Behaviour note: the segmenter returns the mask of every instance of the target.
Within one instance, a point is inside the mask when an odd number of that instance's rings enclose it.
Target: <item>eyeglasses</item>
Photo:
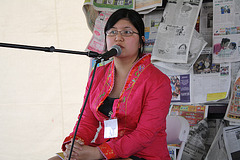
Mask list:
[[[113,37],[119,34],[118,33],[122,34],[120,35],[124,37],[129,37],[133,35],[135,33],[136,34],[140,34],[131,30],[124,30],[120,31],[114,30],[108,30],[106,33],[106,35],[110,37]]]

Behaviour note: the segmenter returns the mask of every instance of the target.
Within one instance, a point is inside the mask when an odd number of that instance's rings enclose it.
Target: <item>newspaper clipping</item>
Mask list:
[[[136,0],[135,10],[139,12],[141,14],[145,14],[150,12],[157,8],[157,6],[162,6],[162,0]]]
[[[240,126],[227,126],[229,127],[224,127],[223,130],[223,134],[225,145],[227,151],[228,159],[231,160],[239,160],[240,158]]]
[[[105,12],[101,12],[97,18],[95,22],[95,26],[94,27],[92,39],[90,41],[87,47],[87,49],[95,52],[102,53],[105,49],[105,42],[104,27],[107,21],[107,20],[112,13],[113,12],[107,12],[103,11]]]
[[[145,32],[145,42],[144,51],[147,53],[152,53],[152,51],[155,41],[160,23],[163,14],[163,10],[154,10],[153,12],[149,13],[144,16]]]
[[[235,122],[240,122],[240,109],[239,111],[240,107],[240,69],[237,76],[237,78],[232,89],[232,92],[230,100],[228,106],[226,113],[224,118],[227,120]]]
[[[190,126],[194,126],[195,125],[200,121],[207,117],[208,110],[208,106],[206,105],[171,105],[170,111],[170,115],[173,116],[182,116],[188,121]]]
[[[216,102],[222,99],[224,99],[228,97],[231,83],[231,63],[220,63],[222,64],[214,63],[212,61],[212,49],[210,48],[205,48],[193,66],[192,82],[191,89],[191,95],[199,95],[197,96],[192,96],[191,102],[195,103]]]
[[[171,83],[170,82],[172,89],[172,98],[171,102],[190,102],[190,75],[188,74],[184,74],[186,75],[173,75],[169,76]]]
[[[219,130],[220,120],[216,119],[206,119],[206,118],[200,121],[199,121],[197,125],[191,127],[190,130],[187,142],[183,151],[182,159],[187,160],[201,160],[205,159],[206,156],[216,135],[218,130]]]
[[[187,63],[174,63],[164,62],[156,60],[152,60],[152,63],[158,66],[160,66],[167,69],[171,70],[175,69],[174,70],[181,73],[187,73],[192,69],[193,65],[196,61],[200,55],[204,48],[207,44],[207,43],[199,33],[195,30],[194,30],[192,39],[190,44],[190,48],[189,50]]]
[[[135,0],[93,0],[92,5],[93,3],[93,6],[96,10],[103,11],[115,10],[121,8],[126,8],[133,9],[135,8],[134,3],[135,5]]]
[[[158,32],[152,54],[152,60],[157,60],[166,62],[181,63],[187,63],[188,58],[188,54],[191,40],[194,29],[202,2],[202,0],[196,0],[192,2],[181,0],[170,0],[167,4],[163,13],[162,19],[159,27],[158,28]]]
[[[238,0],[224,0],[218,1],[220,0],[214,0],[213,7],[213,20],[214,24],[213,31],[213,56],[214,62],[218,63],[223,62],[233,62],[240,61],[240,35],[239,37],[240,31],[240,1]]]
[[[201,15],[200,18],[200,23],[199,32],[203,37],[204,39],[207,43],[207,47],[212,47],[212,42],[213,26],[213,2],[209,2],[205,3],[202,3],[202,6],[200,14]]]
[[[226,148],[224,142],[223,133],[223,129],[225,126],[225,125],[224,121],[221,121],[219,125],[219,128],[216,135],[214,135],[215,138],[214,139],[209,150],[208,151],[207,156],[206,154],[205,160],[228,160],[228,158]]]

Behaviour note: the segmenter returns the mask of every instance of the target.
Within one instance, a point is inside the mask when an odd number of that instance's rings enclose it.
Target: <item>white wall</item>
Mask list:
[[[88,57],[84,56],[60,53],[51,53],[0,47],[0,148],[0,159],[13,160],[40,160],[47,159],[60,150],[63,139],[71,132],[82,104],[83,96],[88,75],[90,60]],[[53,46],[59,49],[67,49],[80,51],[84,51],[92,35],[87,26],[84,14],[82,10],[83,0],[36,0],[32,1],[28,0],[1,0],[0,5],[0,43],[12,43],[29,45],[47,47]]]

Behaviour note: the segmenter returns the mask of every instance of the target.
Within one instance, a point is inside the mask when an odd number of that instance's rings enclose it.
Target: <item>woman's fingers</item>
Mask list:
[[[66,149],[63,153],[65,158],[65,160],[68,160],[70,155],[71,148],[72,144],[70,143],[65,145]],[[73,158],[72,157],[78,156],[77,155],[77,149],[73,148],[71,155],[71,159],[72,160],[76,160]]]

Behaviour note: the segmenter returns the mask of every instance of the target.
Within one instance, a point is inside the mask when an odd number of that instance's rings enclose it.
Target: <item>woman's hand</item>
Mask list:
[[[100,152],[97,147],[93,147],[85,145],[84,144],[82,141],[78,140],[76,140],[74,144],[73,151],[72,150],[71,160],[89,160],[100,159],[104,158]],[[66,150],[63,152],[65,157],[65,160],[68,160],[71,148],[72,143],[68,143],[70,144],[66,144]]]
[[[79,140],[76,140],[74,144],[74,146],[71,156],[71,160],[76,160],[72,157],[75,157],[77,154],[76,150],[77,151],[78,150],[82,150],[82,146],[85,144],[81,141]],[[72,144],[72,140],[71,138],[71,143],[65,145],[66,149],[63,153],[65,158],[65,160],[68,160],[69,158],[71,148]]]

